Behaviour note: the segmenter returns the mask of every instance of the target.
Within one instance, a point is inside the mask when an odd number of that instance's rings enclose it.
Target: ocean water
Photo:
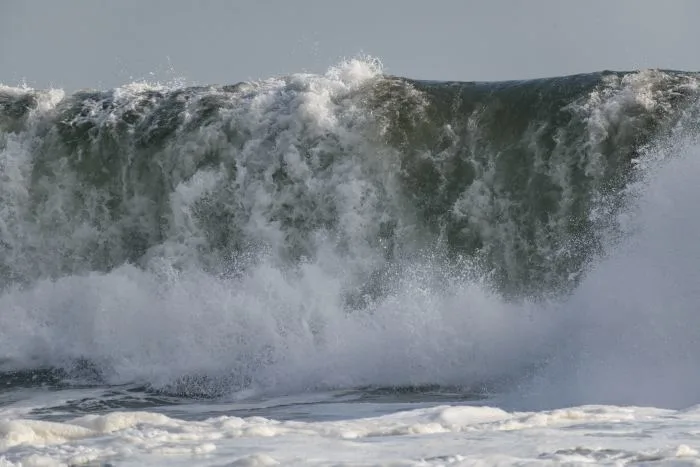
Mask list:
[[[107,91],[66,92],[0,86],[0,466],[101,465],[169,465],[242,466],[283,465],[694,465],[700,462],[700,376],[695,358],[700,350],[700,219],[696,214],[700,191],[700,74],[675,71],[602,72],[537,80],[484,83],[424,81],[385,75],[375,59],[343,61],[322,75],[296,74],[247,83],[191,87],[174,84],[133,83]]]

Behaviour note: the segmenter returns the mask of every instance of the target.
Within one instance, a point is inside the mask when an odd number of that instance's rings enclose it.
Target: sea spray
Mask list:
[[[560,78],[496,83],[425,82],[385,76],[376,62],[355,60],[337,66],[324,75],[296,75],[228,86],[174,87],[134,84],[107,91],[82,91],[66,97],[61,92],[0,88],[0,243],[4,251],[0,258],[0,353],[7,370],[88,367],[109,383],[135,381],[184,393],[213,394],[250,387],[286,391],[326,387],[439,384],[496,387],[542,367],[559,348],[559,337],[571,318],[552,304],[567,298],[606,251],[607,240],[618,231],[618,214],[629,206],[628,185],[636,180],[634,162],[657,141],[678,131],[696,108],[697,76],[678,72],[599,73]]]

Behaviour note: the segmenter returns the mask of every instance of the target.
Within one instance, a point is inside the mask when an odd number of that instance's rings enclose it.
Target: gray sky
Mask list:
[[[212,0],[0,0],[0,83],[15,85],[24,80],[32,87],[62,87],[68,90],[87,87],[105,88],[143,78],[167,80],[180,76],[193,83],[229,83],[301,71],[321,72],[342,58],[365,53],[381,59],[388,73],[424,79],[485,80],[539,77],[609,69],[667,68],[700,70],[700,0],[261,0],[216,1]]]

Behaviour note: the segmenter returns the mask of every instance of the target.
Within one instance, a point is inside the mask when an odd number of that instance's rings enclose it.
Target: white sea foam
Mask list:
[[[692,428],[698,421],[697,410],[675,411],[636,407],[588,406],[541,412],[509,413],[497,408],[462,406],[440,406],[375,417],[326,422],[279,421],[260,417],[241,418],[225,416],[199,421],[187,421],[147,412],[121,412],[81,417],[62,423],[22,420],[0,423],[0,449],[5,450],[4,465],[60,465],[84,462],[113,462],[119,465],[304,465],[507,465],[582,463],[608,464],[675,461],[700,462],[700,455],[696,449],[696,434]]]
[[[295,391],[328,387],[355,387],[369,385],[469,384],[515,374],[547,348],[555,319],[534,305],[508,304],[476,285],[455,284],[437,289],[417,279],[405,279],[396,293],[366,310],[348,314],[340,302],[339,281],[316,264],[305,265],[297,273],[287,274],[264,263],[240,280],[217,280],[206,274],[180,275],[168,284],[146,272],[127,266],[108,273],[41,282],[29,289],[6,292],[0,299],[0,307],[9,311],[0,315],[0,351],[14,366],[63,366],[76,359],[88,357],[99,365],[108,381],[115,383],[141,381],[161,385],[188,374],[234,377],[233,391],[237,380],[268,391]]]

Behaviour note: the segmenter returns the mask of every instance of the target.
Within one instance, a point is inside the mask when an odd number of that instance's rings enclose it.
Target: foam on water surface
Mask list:
[[[507,412],[497,408],[473,406],[439,406],[376,417],[355,419],[327,422],[280,421],[266,418],[221,416],[199,421],[187,421],[147,412],[116,412],[104,415],[90,415],[60,423],[32,420],[15,420],[0,423],[0,447],[5,451],[0,465],[73,465],[87,462],[120,465],[320,465],[550,465],[557,463],[581,463],[608,464],[683,461],[687,463],[700,463],[700,455],[696,449],[698,413],[695,409],[676,411],[638,407],[586,406],[542,412]]]

